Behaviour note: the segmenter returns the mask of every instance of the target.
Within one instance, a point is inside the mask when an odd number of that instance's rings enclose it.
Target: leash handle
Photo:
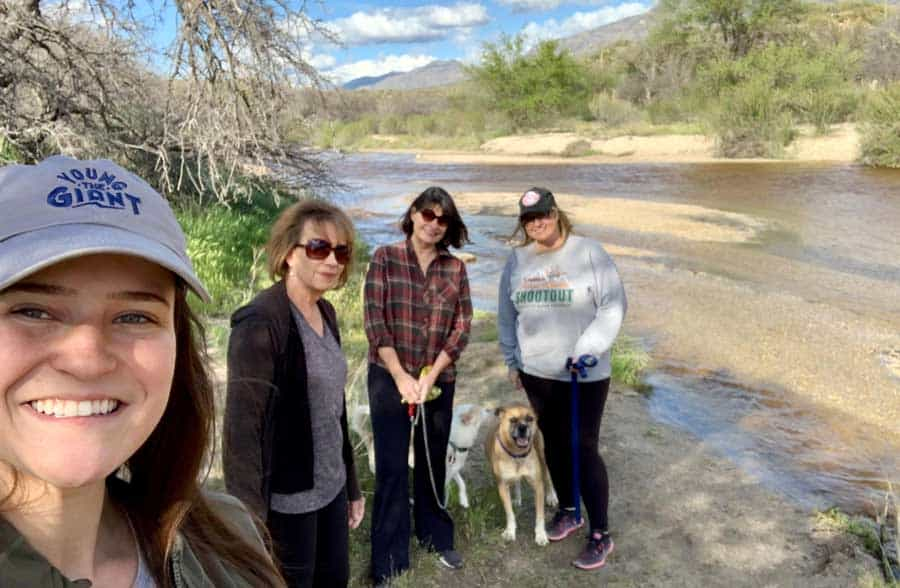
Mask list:
[[[576,373],[582,378],[587,377],[587,369],[594,367],[598,364],[598,358],[589,354],[584,354],[574,361],[570,356],[566,361],[566,369],[574,374]]]

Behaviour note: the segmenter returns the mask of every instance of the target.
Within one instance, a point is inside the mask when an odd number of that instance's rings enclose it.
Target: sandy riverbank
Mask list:
[[[538,164],[655,163],[700,163],[748,161],[766,161],[759,159],[745,160],[725,159],[715,156],[715,139],[704,135],[664,135],[642,136],[628,135],[597,139],[566,132],[501,137],[485,142],[477,152],[407,150],[415,153],[422,162],[521,165]],[[859,136],[854,124],[835,125],[828,134],[817,135],[810,129],[801,129],[799,137],[786,148],[785,158],[776,161],[815,162],[853,162],[858,158]]]
[[[629,327],[655,336],[654,354],[710,369],[724,369],[747,384],[789,392],[797,401],[828,412],[838,431],[845,430],[850,445],[859,428],[870,426],[883,438],[900,444],[900,402],[896,382],[900,374],[895,365],[882,359],[878,353],[897,344],[896,326],[833,307],[827,307],[786,292],[756,289],[743,282],[698,272],[665,262],[672,257],[669,250],[610,246],[630,291]],[[687,243],[686,247],[705,248],[750,242],[767,226],[759,218],[698,206],[557,193],[557,200],[576,225],[594,230],[652,234],[653,239]],[[516,215],[516,195],[483,192],[455,194],[456,202],[466,214]],[[742,262],[750,266],[740,271],[795,272],[797,268],[784,260],[765,258],[765,268],[755,269],[756,258],[741,259],[739,250],[733,260],[736,269]],[[879,287],[875,284],[860,283],[860,287]],[[842,425],[847,422],[856,423],[855,428]]]

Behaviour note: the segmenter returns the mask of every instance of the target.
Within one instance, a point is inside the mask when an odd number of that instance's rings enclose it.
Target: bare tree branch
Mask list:
[[[157,173],[159,188],[169,193],[211,194],[223,201],[240,197],[247,183],[238,181],[247,165],[293,169],[306,188],[319,189],[332,185],[325,165],[313,152],[285,144],[284,117],[296,87],[318,88],[324,83],[305,57],[310,35],[331,36],[321,22],[307,16],[304,4],[281,0],[158,0],[138,4],[131,0],[98,0],[43,2],[32,0],[0,0],[0,133],[25,158],[38,159],[51,152],[115,157]],[[167,9],[177,16],[171,44],[161,54],[149,40],[158,37]]]

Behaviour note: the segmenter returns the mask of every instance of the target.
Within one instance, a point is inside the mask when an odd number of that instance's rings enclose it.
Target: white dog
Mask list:
[[[470,450],[474,444],[480,427],[485,417],[491,414],[490,410],[471,404],[462,404],[454,407],[453,416],[447,452],[445,493],[449,488],[450,480],[455,481],[458,488],[459,503],[464,508],[470,507],[465,482],[461,474],[466,462]]]
[[[446,460],[445,493],[449,488],[450,480],[456,481],[460,505],[464,508],[470,507],[465,482],[461,474],[466,462],[470,449],[474,444],[480,427],[485,417],[491,414],[490,410],[471,404],[461,404],[454,407]],[[370,471],[375,474],[375,461],[374,442],[370,418],[370,409],[368,405],[358,405],[353,410],[350,421],[351,428],[358,434],[366,449]],[[410,446],[408,461],[410,467],[414,467],[413,451]]]

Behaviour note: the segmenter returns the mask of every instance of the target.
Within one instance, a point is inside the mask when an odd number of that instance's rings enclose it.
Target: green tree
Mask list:
[[[484,47],[481,64],[469,68],[469,73],[489,94],[494,107],[507,115],[516,129],[533,128],[556,117],[585,114],[590,96],[589,70],[567,51],[561,51],[555,41],[544,41],[531,53],[525,54],[523,37],[504,36],[499,43],[487,43]]]
[[[797,23],[804,10],[802,3],[797,0],[662,0],[661,5],[662,10],[676,19],[683,27],[697,27],[717,36],[733,57],[740,57],[745,55],[752,49],[774,40],[781,40],[791,34],[792,25]]]

